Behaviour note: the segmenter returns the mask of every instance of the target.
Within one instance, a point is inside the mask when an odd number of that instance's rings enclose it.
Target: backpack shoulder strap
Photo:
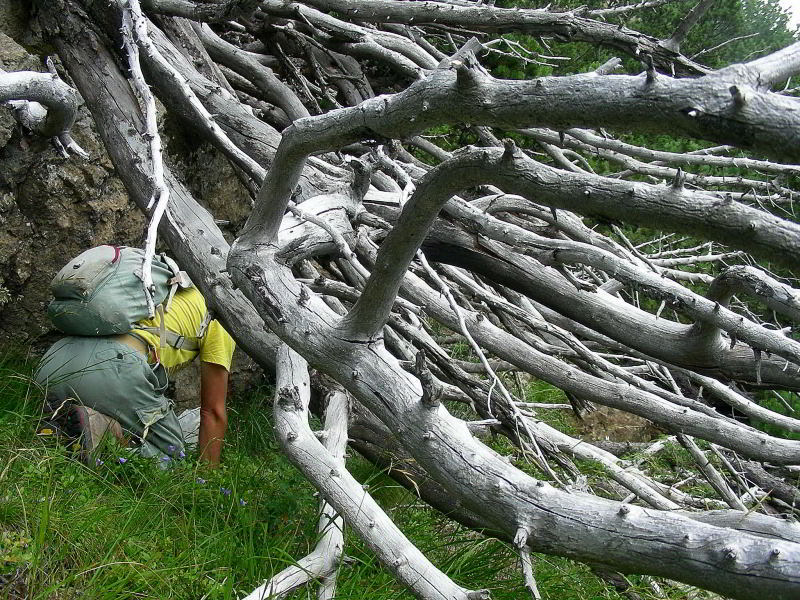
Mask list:
[[[178,288],[185,289],[193,287],[193,283],[186,272],[181,270],[175,261],[165,254],[161,254],[160,258],[169,268],[174,276],[167,281],[170,287],[168,296],[164,303],[164,311],[168,312],[175,294]]]
[[[167,329],[165,323],[165,309],[163,304],[156,307],[156,311],[159,318],[159,322],[157,327],[137,327],[136,330],[145,331],[158,335],[160,348],[163,348],[168,345],[178,350],[195,351],[199,350],[199,340],[190,338]]]

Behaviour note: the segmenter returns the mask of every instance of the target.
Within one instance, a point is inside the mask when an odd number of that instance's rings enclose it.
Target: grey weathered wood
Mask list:
[[[198,3],[187,0],[144,0],[143,5],[147,8],[160,13],[183,17],[197,21],[221,21],[249,16],[258,6],[260,0],[227,0],[211,4],[205,3]]]
[[[314,295],[299,303],[301,288],[285,268],[273,262],[262,250],[241,248],[228,259],[238,282],[280,335],[296,344],[308,334],[315,340],[314,348],[304,347],[311,364],[346,384],[353,394],[391,428],[401,433],[403,446],[437,479],[447,482],[452,494],[462,489],[461,503],[485,517],[491,526],[512,534],[522,525],[531,530],[530,543],[534,550],[555,551],[574,557],[614,564],[620,559],[639,570],[694,583],[743,598],[760,596],[768,584],[777,597],[789,598],[800,581],[795,559],[800,561],[800,547],[782,544],[699,524],[668,513],[631,507],[621,510],[619,504],[577,494],[566,494],[511,468],[473,438],[466,428],[451,419],[443,407],[429,408],[421,402],[422,391],[417,380],[399,368],[380,343],[362,344],[338,338],[330,324],[338,320]],[[663,528],[687,532],[683,545],[666,539]],[[762,580],[751,588],[753,571],[769,575],[769,584]],[[563,541],[580,537],[581,547],[565,547]],[[712,573],[723,567],[727,576],[713,581]],[[630,534],[636,536],[635,553],[627,540]],[[785,557],[793,557],[779,567]]]
[[[539,201],[546,200],[548,188],[555,188],[555,176],[550,186],[538,183],[549,176],[537,164],[522,155],[516,156],[507,151],[477,149],[445,162],[427,174],[404,208],[392,231],[383,243],[377,258],[374,272],[361,297],[342,324],[352,335],[370,337],[382,328],[405,272],[442,207],[452,196],[466,188],[489,182],[510,185],[505,179],[506,170],[520,172],[513,163],[520,159],[536,174],[529,174],[525,179],[535,181],[534,186],[518,186],[515,190]],[[608,252],[578,243],[544,238],[508,224],[485,217],[465,203],[452,202],[450,214],[470,218],[473,224],[479,224],[481,232],[535,257],[544,265],[565,262],[583,262],[602,268],[610,274],[629,282],[659,299],[665,298],[693,318],[727,331],[753,344],[782,356],[800,366],[800,345],[777,332],[771,332],[720,305],[716,297],[708,299],[692,293],[682,286],[643,268],[638,268]],[[740,221],[746,221],[754,234],[756,217],[762,217],[763,213],[743,207],[733,208],[718,220],[730,227],[736,213],[741,209]],[[565,198],[579,193],[580,186],[572,186],[567,174],[561,173],[558,194]],[[800,244],[800,227],[784,220],[782,224],[794,239],[786,244]],[[765,217],[762,231],[772,233],[777,221]],[[596,196],[596,186],[586,186],[579,197]],[[724,344],[713,338],[707,345],[712,352]],[[681,212],[685,212],[692,202],[688,200]],[[790,293],[781,287],[782,296]],[[619,190],[614,201],[619,204]],[[766,279],[762,277],[762,286],[766,287]],[[367,323],[366,314],[372,317]],[[587,207],[577,207],[588,212]]]
[[[335,597],[337,572],[343,555],[345,522],[324,498],[320,503],[320,515],[318,523],[318,539],[313,551],[277,574],[246,596],[244,600],[262,600],[266,598],[282,598],[307,583],[319,580],[321,587],[317,597],[321,599]],[[347,444],[348,400],[344,392],[337,390],[330,395],[326,409],[324,429],[319,433],[323,434],[322,444],[339,469],[345,469],[344,453]],[[308,392],[308,377],[293,373],[290,367],[293,361],[287,359],[286,352],[278,352],[278,383],[287,386],[295,385]],[[276,422],[279,427],[287,425],[287,420],[281,411],[280,398],[276,395],[275,410],[277,414]],[[287,443],[285,447],[288,456],[300,450],[299,445]],[[306,457],[294,456],[296,462],[306,462]],[[288,436],[289,432],[279,431],[279,433]],[[304,435],[311,430],[304,427]]]
[[[476,526],[496,531],[507,540],[527,536],[524,551],[545,551],[627,570],[679,579],[742,598],[790,598],[800,583],[800,548],[793,538],[766,527],[735,528],[728,519],[711,524],[667,510],[652,510],[558,489],[522,473],[474,438],[468,426],[437,404],[423,365],[415,377],[385,347],[380,337],[353,339],[342,334],[341,307],[314,294],[290,272],[293,243],[307,256],[342,250],[341,239],[329,239],[331,231],[349,235],[360,198],[351,185],[346,169],[308,156],[377,135],[400,136],[457,118],[508,127],[536,124],[558,127],[589,125],[586,107],[565,107],[567,84],[596,101],[595,124],[622,125],[622,118],[610,113],[622,106],[632,127],[645,129],[664,116],[663,127],[703,136],[706,132],[678,108],[689,98],[706,101],[716,116],[726,116],[735,105],[738,117],[755,126],[773,120],[776,111],[795,106],[764,92],[747,90],[745,104],[724,85],[753,85],[760,73],[769,82],[794,68],[763,62],[691,80],[618,76],[582,78],[513,84],[489,80],[467,53],[447,62],[432,75],[393,97],[371,100],[356,110],[347,109],[297,121],[281,138],[200,74],[154,29],[156,47],[216,115],[231,140],[269,170],[253,220],[230,252],[213,222],[168,169],[164,172],[174,200],[161,229],[173,250],[243,347],[267,366],[275,344],[274,332],[320,371],[335,379],[396,435],[400,444]],[[469,333],[494,355],[552,382],[577,397],[593,398],[657,420],[662,425],[719,442],[750,456],[786,463],[800,461],[798,443],[777,439],[716,416],[673,391],[653,393],[632,374],[619,373],[619,379],[584,373],[581,362],[568,363],[538,350],[534,336],[509,334],[495,313],[476,314],[466,296],[457,295]],[[153,191],[135,103],[114,59],[72,0],[57,0],[41,10],[67,66],[93,112],[105,142],[134,199],[143,204]],[[451,305],[420,279],[408,274],[402,284],[405,302],[390,301],[402,310],[411,303],[439,322],[456,329],[459,324]],[[793,156],[794,117],[789,112],[753,143],[762,149]],[[345,256],[333,270],[359,289],[373,248],[365,230],[358,238],[360,257]],[[171,86],[152,64],[147,74],[167,109],[188,116],[184,88]],[[780,223],[783,240],[759,220],[757,250],[778,255],[797,247],[792,228]],[[655,198],[667,205],[670,193],[686,200],[703,199],[703,194],[644,185],[641,200]],[[398,328],[388,335],[400,355],[413,351],[410,332]],[[605,251],[640,268],[641,254],[610,244]],[[309,464],[334,469],[321,446],[311,444]],[[333,498],[337,483],[325,469],[311,476]],[[417,580],[398,563],[399,576],[420,597],[430,597]],[[667,508],[679,502],[658,486],[652,487],[651,501]],[[95,3],[91,10],[106,17],[106,34],[114,39],[113,10]],[[344,510],[359,492],[350,485],[335,503]],[[291,424],[305,427],[292,403],[284,403]],[[283,218],[290,201],[303,202],[295,220]],[[604,178],[597,178],[577,190],[604,188]],[[554,173],[571,185],[582,173]],[[362,535],[371,540],[368,524],[353,518]],[[592,360],[575,346],[569,359]],[[409,547],[410,566],[425,564]],[[512,102],[529,93],[531,105]],[[501,183],[511,189],[519,172]],[[372,316],[374,323],[385,322],[385,314]],[[484,251],[502,242],[488,239]],[[384,226],[373,214],[370,227]],[[656,100],[668,114],[652,110]],[[616,462],[596,449],[595,457]],[[412,310],[407,322],[420,324]],[[752,330],[751,343],[764,339]],[[451,226],[465,234],[463,222]],[[495,107],[477,102],[484,97]],[[547,196],[546,185],[536,193]]]
[[[656,161],[681,166],[687,166],[698,165],[754,169],[768,172],[792,174],[800,175],[800,168],[796,165],[778,163],[748,158],[721,156],[709,154],[676,153],[650,149],[626,143],[619,140],[595,134],[588,130],[576,129],[568,129],[565,133],[563,142],[570,147],[581,149],[590,149],[594,152],[604,149],[647,161]],[[562,142],[558,132],[541,128],[522,130],[523,133],[555,143]]]
[[[800,442],[775,438],[732,421],[726,421],[692,408],[690,400],[685,399],[683,404],[670,404],[661,397],[632,386],[621,380],[613,381],[597,378],[568,365],[557,358],[540,352],[482,318],[475,312],[469,311],[465,318],[471,333],[482,346],[522,369],[564,390],[579,396],[590,397],[600,403],[631,412],[652,420],[669,429],[686,433],[719,443],[757,459],[786,464],[794,464],[800,461]],[[426,286],[414,275],[408,272],[402,290],[406,297],[423,306],[428,314],[454,330],[458,330],[458,322],[446,302],[439,298],[437,291]]]
[[[450,200],[444,207],[445,212],[463,222],[465,230],[438,222],[423,243],[424,250],[435,260],[471,269],[517,290],[573,319],[653,357],[687,367],[702,367],[710,373],[718,373],[726,377],[755,384],[757,378],[754,357],[750,346],[741,343],[733,344],[720,336],[707,335],[700,329],[656,316],[616,299],[599,288],[595,291],[579,290],[561,274],[545,264],[556,265],[572,256],[579,262],[602,265],[625,265],[616,275],[638,287],[638,274],[664,292],[673,288],[668,281],[629,261],[624,261],[596,246],[548,238],[536,249],[522,243],[524,239],[540,240],[540,236],[486,215],[487,206]],[[763,382],[793,389],[799,385],[796,368],[787,365],[786,359],[771,355],[762,357],[760,375]],[[705,313],[716,318],[714,303],[681,287],[678,295],[686,300],[685,306],[705,305]],[[391,222],[396,220],[397,210],[368,202],[369,207]],[[510,242],[504,246],[493,245],[467,231],[479,231],[482,235]],[[780,332],[767,333],[781,346],[788,342]],[[524,248],[539,260],[516,254],[514,248]],[[752,330],[760,336],[767,332],[756,325]],[[738,326],[738,316],[729,324]],[[764,298],[773,301],[772,296],[762,294]],[[698,314],[693,308],[692,317],[697,318]],[[624,277],[634,271],[635,277]],[[659,291],[655,297],[664,298]]]
[[[309,112],[303,105],[293,91],[276,77],[271,69],[259,63],[245,52],[217,36],[207,25],[197,25],[193,28],[214,59],[244,76],[262,92],[266,100],[280,107],[292,120],[308,116]]]
[[[320,490],[324,497],[354,529],[387,568],[419,598],[427,600],[469,600],[469,591],[457,585],[428,561],[425,557],[399,530],[360,483],[318,441],[308,425],[308,404],[310,397],[310,385],[307,362],[285,345],[278,350],[275,410],[276,426],[279,441],[285,447],[287,456]]]
[[[551,13],[545,10],[503,9],[488,5],[475,6],[448,2],[424,2],[409,4],[395,0],[378,0],[365,5],[352,0],[312,0],[312,4],[322,9],[333,10],[354,20],[380,22],[387,20],[415,25],[426,24],[437,24],[463,27],[471,31],[477,30],[495,32],[519,31],[533,35],[555,35],[561,39],[604,43],[616,49],[622,49],[637,58],[640,54],[651,54],[657,62],[665,66],[671,63],[690,72],[701,72],[703,68],[666,48],[657,40],[626,28],[580,17],[571,12]]]
[[[309,154],[338,148],[368,136],[363,126],[388,137],[405,136],[443,122],[482,120],[493,126],[519,127],[544,116],[550,126],[574,126],[591,114],[594,125],[623,126],[619,115],[624,115],[626,129],[666,127],[691,135],[733,141],[742,133],[724,128],[734,101],[729,90],[731,85],[757,81],[759,70],[740,64],[698,79],[686,80],[661,77],[651,84],[642,79],[623,76],[550,78],[517,82],[495,80],[479,70],[455,61],[460,66],[451,70],[442,68],[395,96],[371,99],[354,108],[337,111],[295,123],[284,132],[272,176],[268,175],[244,235],[272,238]],[[506,176],[496,179],[514,193],[534,188],[547,204],[645,224],[657,214],[664,225],[703,237],[713,229],[720,239],[792,266],[794,261],[787,252],[800,236],[798,225],[710,195],[574,173],[568,176],[529,160],[508,155]],[[753,102],[737,108],[736,122],[746,121],[753,128],[744,144],[793,159],[794,148],[800,148],[800,114],[796,100],[754,91]],[[474,158],[500,166],[503,152],[487,149]],[[575,96],[598,99],[593,111],[572,101]],[[750,232],[750,240],[742,240],[741,230]],[[713,119],[715,127],[710,131],[706,115]]]
[[[54,75],[35,72],[19,72],[9,73],[0,71],[0,102],[17,101],[35,102],[47,108],[46,115],[37,110],[35,114],[29,112],[30,117],[26,121],[26,125],[40,135],[49,137],[68,133],[77,116],[78,99],[73,89]],[[21,107],[24,111],[29,109]]]
[[[697,463],[701,471],[711,485],[728,504],[731,508],[745,512],[747,509],[718,471],[711,464],[705,455],[690,436],[678,435],[676,439],[686,448]]]

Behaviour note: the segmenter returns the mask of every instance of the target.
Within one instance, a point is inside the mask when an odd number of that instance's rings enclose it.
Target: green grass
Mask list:
[[[42,398],[30,382],[30,366],[17,357],[0,358],[0,599],[20,597],[20,583],[30,599],[99,599],[162,598],[231,599],[245,594],[310,550],[315,541],[316,501],[313,488],[279,453],[272,435],[270,390],[266,389],[247,398],[232,398],[223,467],[213,472],[187,459],[164,471],[153,462],[131,456],[112,444],[101,450],[102,463],[89,468],[77,461],[67,449],[33,435]],[[471,589],[490,588],[494,599],[526,598],[515,553],[505,543],[473,533],[440,516],[356,455],[347,464],[358,480],[370,483],[370,491],[404,531],[436,565],[462,585]],[[345,551],[349,559],[340,574],[338,598],[412,598],[353,534],[347,533]],[[574,600],[617,599],[621,597],[583,566],[562,558],[541,556],[537,561],[537,577],[544,599]],[[299,590],[293,597],[310,597],[313,591]],[[17,587],[3,586],[3,581],[16,581]]]
[[[794,392],[778,392],[784,401],[779,400],[768,391],[759,391],[756,396],[756,400],[760,405],[773,411],[779,414],[796,418],[800,415],[800,395]],[[753,425],[772,435],[788,439],[800,440],[800,433],[793,433],[771,424],[756,421]]]

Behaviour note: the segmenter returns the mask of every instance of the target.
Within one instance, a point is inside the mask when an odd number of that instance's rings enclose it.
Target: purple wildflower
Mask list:
[[[167,449],[169,453],[174,453],[177,447],[171,444],[169,444]]]
[[[242,499],[241,498],[239,502],[240,506],[246,506],[248,504],[246,500]]]
[[[222,487],[221,486],[220,491],[222,494],[227,496],[231,494],[231,489],[230,489]]]
[[[179,453],[179,458],[182,459],[186,457],[185,453],[182,449]]]
[[[104,461],[98,458],[97,458],[95,462],[96,462],[96,466],[100,466],[104,464]]]
[[[120,457],[119,456],[118,461],[120,464],[124,464],[126,463],[128,459],[123,457]]]
[[[161,461],[165,462],[165,463],[170,461],[172,459],[168,456],[163,456],[161,459]]]
[[[201,484],[201,485],[206,483],[206,480],[202,478],[198,477],[196,480],[196,483]]]

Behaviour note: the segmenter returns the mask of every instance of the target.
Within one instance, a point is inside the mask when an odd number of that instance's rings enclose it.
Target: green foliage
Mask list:
[[[568,399],[562,390],[541,380],[532,378],[525,388],[525,401],[536,403],[559,404],[568,403]],[[575,436],[579,434],[579,429],[575,418],[572,412],[562,409],[537,409],[537,416],[543,421],[566,434]]]
[[[245,436],[256,437],[251,424],[261,416],[256,407],[236,406],[240,416],[231,432],[225,466],[213,472],[186,460],[164,471],[155,461],[144,460],[112,446],[106,447],[91,470],[75,460],[64,448],[47,445],[31,436],[36,417],[32,393],[5,397],[14,410],[3,430],[16,429],[17,437],[4,436],[0,469],[3,494],[0,498],[0,530],[17,539],[31,539],[27,584],[34,598],[46,598],[55,593],[72,594],[71,590],[81,590],[81,598],[178,597],[232,598],[234,582],[257,581],[267,569],[279,570],[306,550],[305,541],[314,537],[315,503],[311,486],[299,480],[292,467],[276,453],[272,437],[262,438],[258,453],[241,452],[239,445]]]
[[[800,38],[798,30],[790,26],[788,10],[781,6],[779,0],[718,0],[708,10],[701,19],[690,31],[681,45],[681,53],[711,68],[717,69],[733,63],[747,61],[785,47]],[[517,79],[549,75],[585,72],[592,70],[615,55],[611,50],[583,43],[547,41],[517,34],[508,34],[503,37],[520,43],[531,52],[549,56],[564,56],[572,59],[568,62],[556,61],[557,68],[527,64],[509,57],[498,58],[491,54],[487,60],[497,77]],[[663,40],[669,38],[696,3],[686,0],[666,4],[658,7],[632,11],[626,14],[606,17],[609,21]],[[550,8],[557,10],[576,9],[583,6],[593,9],[621,3],[610,3],[603,0],[563,0]],[[502,0],[496,3],[497,7],[541,8],[545,3],[528,0]],[[628,57],[619,56],[624,59],[625,72],[633,73],[642,71],[642,64]]]
[[[0,576],[9,574],[19,566],[32,562],[34,558],[31,546],[33,541],[30,537],[22,533],[14,531],[0,531]]]
[[[773,392],[766,390],[762,390],[757,393],[756,400],[760,405],[779,414],[795,418],[800,414],[800,397],[797,393],[785,391]],[[779,427],[765,423],[755,422],[753,425],[774,436],[789,439],[800,440],[800,433],[795,433],[789,432]]]
[[[697,466],[691,455],[678,442],[669,442],[658,454],[642,456],[634,454],[631,458],[634,462],[641,460],[642,468],[653,475],[661,482],[671,485],[683,480],[692,475],[697,473]],[[716,492],[703,478],[697,478],[680,487],[681,491],[699,498],[713,498],[718,499]],[[721,469],[718,459],[712,454],[707,452],[706,456],[716,468]],[[699,447],[705,451],[708,447],[707,443],[701,440],[695,440]]]
[[[681,46],[681,52],[712,68],[720,68],[729,64],[749,60],[787,46],[797,38],[797,32],[790,29],[788,13],[777,0],[719,0],[713,4],[698,23],[692,28]],[[668,3],[658,8],[632,13],[626,23],[628,27],[662,39],[669,38],[679,24],[695,3],[687,2]]]

